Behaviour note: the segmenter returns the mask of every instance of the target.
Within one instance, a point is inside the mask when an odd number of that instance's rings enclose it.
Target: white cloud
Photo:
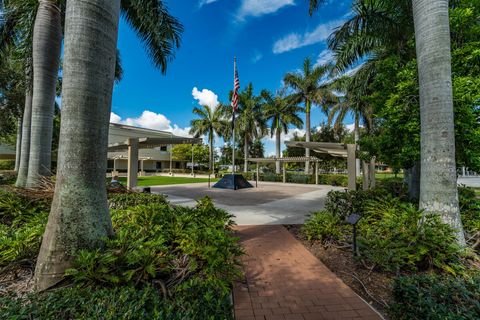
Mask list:
[[[296,5],[294,0],[242,0],[242,3],[238,12],[237,15],[238,20],[243,20],[249,16],[258,17],[267,14],[275,13],[275,12],[286,6]]]
[[[275,42],[273,46],[273,53],[278,54],[289,51],[306,46],[314,44],[325,41],[336,27],[340,26],[343,22],[343,20],[335,20],[325,23],[321,24],[316,27],[313,31],[302,34],[296,33],[292,33],[283,37]]]
[[[285,141],[289,141],[293,139],[295,134],[298,136],[304,136],[306,132],[304,129],[292,128],[290,128],[287,134],[283,133],[281,135],[281,144],[283,145]],[[271,134],[266,137],[267,141],[269,141],[275,143],[276,139],[275,135],[274,134],[272,138]]]
[[[182,128],[175,124],[174,123],[172,127],[171,121],[167,117],[162,114],[160,114],[146,110],[141,113],[141,115],[135,118],[129,118],[123,119],[118,115],[112,112],[110,116],[110,122],[151,129],[164,131],[171,132],[175,135],[187,137],[192,137],[189,133],[190,127]]]
[[[257,51],[255,51],[251,59],[252,63],[256,63],[263,58],[263,54],[261,52]]]
[[[315,66],[324,65],[328,63],[331,63],[334,58],[333,52],[331,50],[327,49],[326,49],[322,51],[317,58],[317,60],[315,64]]]
[[[113,123],[120,123],[121,121],[121,117],[116,114],[112,112],[111,111],[110,118],[110,122]]]
[[[200,8],[204,6],[205,5],[206,5],[219,1],[217,0],[200,0],[199,2],[199,6]]]
[[[199,91],[195,86],[192,90],[192,94],[193,98],[197,100],[200,105],[206,105],[212,108],[216,108],[219,104],[218,97],[213,91],[206,89],[202,89],[202,91]]]

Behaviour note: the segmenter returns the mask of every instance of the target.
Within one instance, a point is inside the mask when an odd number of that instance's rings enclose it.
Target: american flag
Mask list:
[[[238,73],[236,66],[236,60],[234,60],[234,88],[233,92],[231,105],[232,107],[234,112],[236,112],[238,107],[238,89],[240,88],[240,84],[239,80]]]

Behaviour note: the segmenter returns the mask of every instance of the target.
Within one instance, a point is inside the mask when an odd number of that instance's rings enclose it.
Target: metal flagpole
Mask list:
[[[235,174],[235,109],[233,105],[232,106],[233,111],[232,126],[232,133],[233,131],[232,138],[233,141],[232,146],[232,173]],[[236,57],[234,57],[234,86],[235,88],[236,68]]]

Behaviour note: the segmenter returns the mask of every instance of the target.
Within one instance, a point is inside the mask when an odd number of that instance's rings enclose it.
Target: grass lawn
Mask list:
[[[391,173],[378,173],[378,171],[375,175],[377,180],[378,178],[379,180],[383,179],[394,178],[395,176],[395,174]],[[397,174],[396,177],[400,179],[403,179],[403,173],[401,172]]]
[[[197,183],[208,182],[208,178],[173,177],[167,176],[148,176],[146,177],[138,177],[138,186],[144,186],[167,185],[180,184]],[[126,185],[127,181],[127,177],[120,177],[119,180],[122,184]],[[215,182],[219,180],[213,178],[209,181]]]

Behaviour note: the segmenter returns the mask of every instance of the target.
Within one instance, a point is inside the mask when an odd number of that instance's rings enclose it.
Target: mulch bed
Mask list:
[[[366,301],[370,304],[387,319],[386,310],[390,302],[392,293],[392,286],[395,275],[382,273],[372,270],[365,266],[360,262],[354,260],[351,247],[347,248],[340,248],[334,245],[325,246],[319,241],[309,241],[301,231],[302,225],[285,225],[288,231],[298,240],[315,256],[321,261],[347,285],[351,288]]]

